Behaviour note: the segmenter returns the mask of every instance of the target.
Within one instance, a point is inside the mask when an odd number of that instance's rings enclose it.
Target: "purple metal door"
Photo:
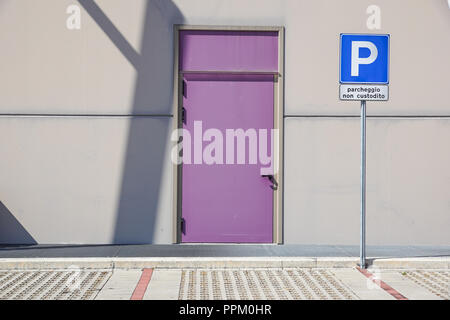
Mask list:
[[[270,156],[272,152],[270,140],[274,121],[274,76],[270,74],[252,74],[250,68],[257,71],[267,71],[263,64],[255,70],[255,60],[248,59],[249,66],[239,66],[249,72],[229,73],[213,72],[226,69],[237,70],[236,62],[240,64],[244,60],[237,57],[242,50],[242,43],[247,46],[246,50],[255,50],[248,47],[248,42],[238,43],[235,54],[229,53],[219,62],[204,61],[204,65],[196,65],[195,69],[184,73],[183,105],[185,114],[183,126],[185,130],[183,150],[184,156],[182,168],[182,216],[184,223],[181,238],[182,242],[199,242],[268,243],[272,242],[273,225],[273,192],[270,180],[261,176],[261,167],[268,167],[267,162],[262,163],[261,153]],[[193,52],[200,43],[205,49],[205,42],[199,41],[186,42],[188,37],[181,37],[185,54],[180,57],[184,63],[185,70],[189,71],[187,65],[196,60],[186,53],[187,43]],[[209,35],[208,41],[216,40],[214,32],[208,33],[203,32],[200,36]],[[263,53],[259,53],[259,60],[272,62],[273,58],[265,58]],[[242,41],[240,32],[231,43]],[[250,37],[256,46],[262,43]],[[272,55],[274,50],[269,50],[267,54]],[[227,33],[233,37],[237,34]],[[269,39],[262,37],[265,42]],[[219,37],[225,35],[220,32]],[[231,41],[225,36],[226,41]]]

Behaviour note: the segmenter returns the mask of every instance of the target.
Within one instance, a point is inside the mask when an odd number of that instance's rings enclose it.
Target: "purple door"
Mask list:
[[[256,74],[252,71],[261,71],[272,72],[276,65],[277,40],[273,33],[211,32],[181,32],[181,66],[184,84],[183,96],[184,122],[182,180],[182,200],[181,213],[184,223],[181,238],[183,242],[272,243],[273,223],[273,194],[272,183],[267,177],[263,177],[261,168],[271,167],[267,162],[271,154],[271,131],[274,121],[274,76],[270,74]],[[267,48],[266,52],[259,52],[260,48]],[[246,56],[250,54],[254,55],[254,60]],[[239,70],[239,72],[227,73],[231,70]]]

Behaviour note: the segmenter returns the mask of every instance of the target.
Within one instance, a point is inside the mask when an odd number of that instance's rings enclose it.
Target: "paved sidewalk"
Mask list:
[[[36,245],[32,246],[0,246],[0,299],[141,299],[146,300],[171,299],[175,300],[218,299],[415,299],[450,299],[450,247],[419,247],[413,246],[367,247],[369,270],[365,271],[357,268],[359,250],[358,246],[246,245],[103,245],[99,246],[85,245]]]
[[[142,245],[0,245],[0,258],[76,258],[101,257],[105,258],[160,257],[277,257],[359,257],[359,246],[337,245],[259,245],[209,244],[195,245],[189,244],[167,245],[147,245]],[[365,249],[369,258],[401,258],[424,257],[450,257],[450,246],[369,246]]]
[[[0,270],[66,268],[72,265],[76,265],[81,268],[116,268],[120,269],[165,268],[234,268],[253,267],[263,268],[267,267],[278,268],[312,268],[355,267],[359,262],[359,248],[355,246],[288,245],[112,245],[34,245],[30,246],[0,246]],[[419,268],[446,269],[450,268],[450,247],[382,246],[384,247],[368,246],[367,251],[367,263],[378,268]]]
[[[279,269],[275,268],[203,269],[154,269],[132,270],[115,269],[107,270],[85,270],[73,268],[64,270],[0,271],[0,300],[8,299],[35,300],[83,300],[87,299],[110,300],[128,300],[132,299],[145,300],[257,300],[261,299],[266,300],[356,300],[363,299],[378,300],[419,299],[446,300],[450,299],[450,270],[386,270],[372,269],[362,272],[356,268],[291,268]]]
[[[131,297],[141,276],[142,272],[141,270],[122,270],[118,269],[111,272],[111,276],[108,281],[103,287],[99,293],[96,297],[97,300],[129,300]]]

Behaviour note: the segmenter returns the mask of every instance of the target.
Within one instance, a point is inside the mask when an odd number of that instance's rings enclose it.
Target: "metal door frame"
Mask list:
[[[173,91],[173,130],[182,128],[181,115],[181,111],[183,102],[182,95],[182,82],[183,76],[179,69],[179,31],[184,30],[225,31],[265,31],[278,32],[278,72],[274,74],[274,129],[278,129],[279,137],[274,143],[274,149],[277,151],[274,156],[274,166],[278,166],[278,171],[274,176],[278,184],[278,188],[273,194],[273,229],[272,238],[274,244],[283,244],[283,205],[284,185],[283,181],[284,163],[283,158],[284,150],[284,60],[284,27],[280,26],[214,26],[192,25],[174,25],[174,34]],[[181,219],[182,215],[181,208],[182,200],[181,202],[182,189],[181,176],[182,165],[173,164],[173,223],[172,243],[176,244],[181,243]]]

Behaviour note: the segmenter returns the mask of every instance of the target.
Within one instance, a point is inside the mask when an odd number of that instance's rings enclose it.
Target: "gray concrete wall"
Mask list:
[[[450,119],[430,118],[424,119],[398,118],[369,118],[367,128],[367,243],[374,245],[390,244],[409,245],[413,244],[428,245],[445,244],[449,242],[448,233],[450,222],[450,171],[448,167],[450,156],[448,145],[450,134]],[[285,243],[331,244],[357,244],[359,240],[359,197],[360,179],[359,118],[337,117],[318,118],[314,117],[290,117],[286,119],[285,184]]]
[[[358,103],[338,101],[338,62],[339,32],[391,33],[390,102],[368,103],[368,244],[450,245],[450,169],[448,165],[450,158],[450,104],[447,99],[450,49],[450,10],[445,0],[352,0],[342,1],[320,0],[225,0],[109,0],[83,1],[67,0],[0,0],[0,178],[0,243],[170,243],[172,238],[172,173],[169,158],[172,105],[172,24],[233,25],[285,25],[285,153],[284,238],[286,243],[357,244],[359,215],[359,140]],[[66,7],[71,4],[81,5],[81,30],[66,29]],[[381,30],[368,31],[366,8],[372,4],[381,6]]]
[[[20,243],[24,241],[40,243],[170,243],[172,228],[172,167],[168,157],[170,149],[165,139],[172,125],[171,118],[157,117],[28,117],[0,117],[0,142],[2,154],[0,158],[0,193],[2,198],[0,208],[0,243]],[[133,140],[130,145],[129,129],[133,130]]]
[[[173,24],[183,22],[180,12],[171,1],[81,1],[59,0],[27,1],[15,1],[1,0],[0,5],[0,37],[1,49],[0,145],[2,156],[0,160],[0,243],[172,243],[172,196],[173,184],[169,137],[172,127],[172,104]],[[81,30],[66,29],[66,7],[75,3],[81,7]]]

